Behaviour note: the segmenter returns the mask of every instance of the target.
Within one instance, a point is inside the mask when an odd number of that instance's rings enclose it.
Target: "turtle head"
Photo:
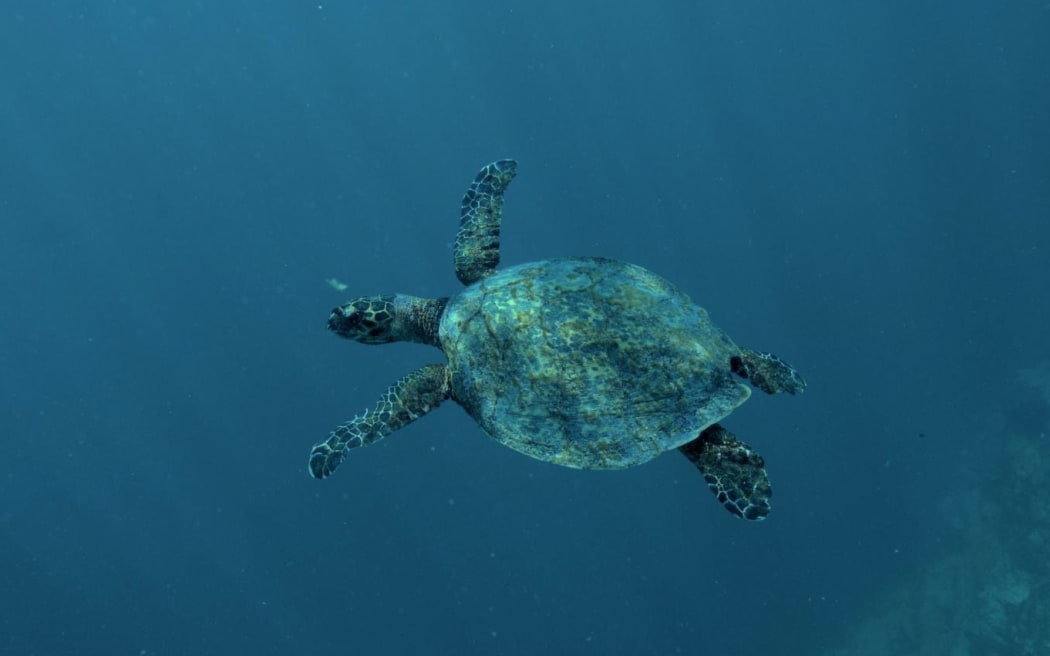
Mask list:
[[[380,344],[405,340],[438,345],[437,327],[447,299],[426,299],[397,294],[355,298],[344,304],[333,309],[328,320],[328,328],[339,336],[366,344]]]
[[[379,344],[397,341],[395,326],[396,322],[395,295],[382,295],[369,297],[359,297],[333,309],[328,321],[328,329],[342,337],[367,344]]]

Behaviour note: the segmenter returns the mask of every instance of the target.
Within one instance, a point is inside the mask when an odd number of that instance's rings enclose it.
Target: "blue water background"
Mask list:
[[[1041,2],[503,2],[11,1],[0,12],[0,654],[133,654],[816,654],[846,644],[873,604],[954,550],[943,500],[961,485],[957,472],[986,456],[981,418],[1006,402],[1018,368],[1050,358],[1050,75],[1050,9]],[[579,472],[534,461],[492,442],[452,403],[354,457],[329,481],[307,477],[307,453],[333,426],[369,406],[391,381],[441,354],[418,344],[370,347],[339,341],[324,329],[328,311],[348,294],[398,291],[433,297],[457,291],[450,257],[461,194],[480,165],[505,156],[521,162],[505,206],[502,255],[506,264],[564,255],[603,255],[640,263],[675,281],[741,344],[775,352],[801,369],[811,386],[801,398],[756,396],[725,423],[765,455],[775,490],[773,515],[754,525],[723,512],[686,460],[673,454],[621,472]],[[324,284],[330,276],[351,285],[344,295]]]

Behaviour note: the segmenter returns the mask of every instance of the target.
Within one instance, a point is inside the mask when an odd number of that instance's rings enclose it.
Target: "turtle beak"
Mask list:
[[[340,307],[337,307],[332,309],[330,316],[327,322],[327,326],[329,330],[339,333],[341,329],[345,329],[345,325],[346,317]]]

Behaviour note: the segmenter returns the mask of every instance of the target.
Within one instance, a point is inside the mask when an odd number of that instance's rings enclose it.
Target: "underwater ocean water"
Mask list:
[[[1033,655],[1050,653],[1050,338],[1050,7],[1043,0],[792,3],[691,2],[362,2],[9,0],[0,7],[0,373],[0,655],[359,654]],[[810,386],[800,397],[757,395],[723,422],[764,456],[774,489],[772,514],[763,522],[743,522],[721,509],[692,465],[672,453],[623,471],[576,471],[527,458],[492,441],[452,402],[347,460],[328,481],[309,478],[308,450],[338,424],[365,409],[397,378],[443,355],[423,345],[364,346],[337,339],[324,326],[330,309],[352,295],[401,292],[436,298],[458,291],[451,256],[462,194],[481,165],[508,156],[520,162],[503,210],[502,257],[506,265],[566,255],[600,255],[634,262],[673,280],[740,344],[776,353],[802,371]]]

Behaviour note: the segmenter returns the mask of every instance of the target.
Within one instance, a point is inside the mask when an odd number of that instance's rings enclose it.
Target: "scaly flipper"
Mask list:
[[[454,264],[457,277],[465,285],[469,285],[493,273],[499,262],[500,233],[503,193],[516,174],[516,161],[507,159],[494,162],[481,169],[463,197],[461,209],[460,229],[456,237],[454,249]]]
[[[349,449],[369,445],[396,430],[401,428],[435,408],[448,398],[450,393],[447,366],[433,364],[427,365],[404,377],[393,385],[381,396],[374,409],[368,410],[333,430],[326,440],[314,446],[311,452],[309,466],[312,476],[320,479],[331,475],[340,464]]]
[[[806,382],[798,372],[790,365],[771,353],[760,352],[745,348],[741,352],[740,356],[733,358],[731,365],[733,372],[740,376],[751,380],[754,386],[769,394],[784,392],[794,394],[803,392],[806,387]]]
[[[701,432],[700,436],[678,449],[688,458],[703,475],[711,490],[727,510],[738,517],[750,520],[763,520],[771,510],[770,499],[772,491],[764,466],[764,459],[749,446],[718,424],[714,424]]]

